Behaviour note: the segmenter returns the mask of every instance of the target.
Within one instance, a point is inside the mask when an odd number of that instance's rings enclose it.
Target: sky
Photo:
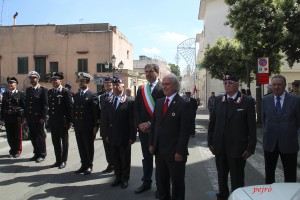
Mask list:
[[[201,33],[203,29],[203,22],[198,20],[198,16],[200,0],[72,0],[0,0],[1,22],[2,26],[9,26],[13,25],[13,15],[18,11],[17,21],[17,25],[31,25],[56,24],[56,25],[69,24],[108,23],[119,28],[119,29],[127,38],[134,48],[134,59],[137,60],[141,54],[152,58],[161,58],[169,63],[176,64],[175,57],[177,52],[177,48],[180,43],[190,38],[195,38],[197,33]],[[179,63],[180,68],[184,69],[187,64],[182,56],[180,58]]]

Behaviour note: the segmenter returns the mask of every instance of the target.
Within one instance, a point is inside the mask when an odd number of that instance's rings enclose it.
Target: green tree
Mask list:
[[[227,15],[228,21],[226,24],[230,25],[236,32],[235,38],[241,42],[243,49],[245,55],[250,55],[249,59],[250,65],[257,66],[257,59],[260,57],[269,57],[270,64],[269,69],[271,74],[280,70],[282,54],[280,54],[283,41],[284,41],[283,29],[284,25],[284,16],[279,3],[276,3],[276,0],[224,0],[229,6],[229,14]]]
[[[179,79],[180,82],[182,79],[180,69],[178,65],[173,64],[169,64],[171,71],[173,74],[174,72],[175,76],[176,74]]]
[[[224,72],[229,71],[235,71],[241,75],[241,78],[244,82],[246,79],[245,61],[243,55],[240,42],[235,39],[226,39],[220,37],[213,46],[207,46],[206,48],[204,57],[201,63],[203,68],[210,72],[211,76],[214,78],[222,80],[223,78]]]
[[[285,24],[284,35],[284,41],[282,45],[282,50],[285,54],[286,55],[286,59],[290,67],[292,67],[295,62],[300,62],[300,8],[299,3],[300,5],[300,0],[294,1],[296,0],[284,0],[283,2],[282,0],[281,8],[284,14],[285,19],[284,26]]]
[[[285,15],[281,7],[283,1],[291,1],[289,0],[224,0],[229,6],[229,12],[227,16],[228,20],[227,24],[234,28],[236,33],[235,37],[242,43],[245,55],[250,55],[250,62],[253,63],[257,62],[257,58],[262,57],[269,57],[269,69],[270,73],[279,71],[280,67],[280,61],[282,57],[280,53],[282,50],[282,44],[286,41],[284,32],[285,26]],[[261,87],[256,87],[257,115],[257,121],[260,126],[261,123]],[[257,67],[254,68],[257,72]]]

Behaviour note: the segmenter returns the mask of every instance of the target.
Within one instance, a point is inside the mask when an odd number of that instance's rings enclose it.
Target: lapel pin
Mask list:
[[[173,118],[175,115],[174,111],[172,114]]]

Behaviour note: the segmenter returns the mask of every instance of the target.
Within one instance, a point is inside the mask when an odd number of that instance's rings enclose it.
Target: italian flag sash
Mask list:
[[[142,85],[141,90],[142,95],[145,106],[150,116],[151,117],[152,117],[154,109],[155,103],[153,98],[151,94],[150,87],[149,83],[147,84]]]

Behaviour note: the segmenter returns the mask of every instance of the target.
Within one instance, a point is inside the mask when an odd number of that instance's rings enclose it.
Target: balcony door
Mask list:
[[[37,71],[40,75],[40,81],[43,82],[45,81],[46,69],[46,57],[35,57],[35,71]]]

